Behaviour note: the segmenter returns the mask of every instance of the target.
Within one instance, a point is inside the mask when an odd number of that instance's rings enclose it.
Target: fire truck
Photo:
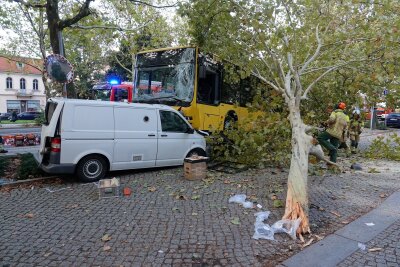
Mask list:
[[[92,91],[94,99],[104,101],[127,102],[131,103],[133,98],[133,87],[132,82],[128,82],[116,83],[112,81],[97,84],[93,86]]]

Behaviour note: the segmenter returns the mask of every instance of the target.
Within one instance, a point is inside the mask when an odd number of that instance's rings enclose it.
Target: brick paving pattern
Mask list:
[[[399,220],[380,234],[375,238],[366,244],[366,250],[359,250],[348,257],[342,262],[337,267],[358,266],[379,266],[396,267],[400,266],[400,220]],[[376,251],[370,251],[375,249]]]
[[[286,235],[280,234],[275,236],[277,241],[252,240],[255,210],[245,209],[237,204],[229,204],[228,199],[232,194],[245,193],[272,213],[267,223],[272,223],[281,218],[285,208],[273,208],[271,194],[284,200],[287,172],[276,169],[254,170],[236,174],[211,173],[210,177],[203,181],[188,181],[183,178],[182,167],[150,171],[116,173],[121,179],[122,185],[133,188],[133,195],[129,197],[99,199],[95,184],[66,183],[48,186],[53,190],[68,188],[51,193],[44,188],[18,189],[0,193],[0,230],[2,237],[0,241],[0,265],[21,266],[120,266],[257,266],[273,266],[299,251],[302,244],[292,240]],[[381,192],[389,194],[400,188],[397,176],[390,174],[348,173],[310,177],[310,215],[313,232],[320,235],[331,233],[382,202]],[[112,239],[106,242],[101,239],[107,233]],[[239,225],[230,221],[239,217]]]
[[[128,197],[99,199],[97,187],[93,184],[82,184],[66,181],[60,185],[49,184],[39,187],[28,187],[9,191],[0,189],[0,266],[229,266],[275,266],[301,249],[302,244],[283,234],[275,235],[276,241],[252,239],[256,210],[245,209],[237,204],[228,204],[228,198],[234,194],[243,193],[272,213],[267,222],[271,224],[281,218],[284,212],[284,207],[274,208],[272,196],[285,200],[287,171],[278,169],[251,170],[235,174],[209,172],[208,178],[202,181],[188,181],[183,178],[183,169],[179,168],[118,172],[111,174],[121,178],[122,187],[129,186],[134,193]],[[383,171],[379,173],[368,173],[368,163],[363,162],[364,172],[354,173],[349,168],[351,161],[361,160],[353,157],[349,160],[338,159],[347,166],[344,174],[319,174],[309,177],[310,219],[312,232],[322,237],[335,231],[380,204],[386,196],[400,189],[399,174]],[[377,240],[376,246],[391,247],[400,235],[398,223],[391,228],[395,235]],[[384,258],[395,259],[390,255],[395,255],[398,264],[399,250],[397,241],[395,250],[386,249]],[[357,252],[353,255],[355,264],[362,258]],[[105,235],[110,235],[110,241],[101,241]],[[53,190],[62,190],[51,193],[46,188]]]

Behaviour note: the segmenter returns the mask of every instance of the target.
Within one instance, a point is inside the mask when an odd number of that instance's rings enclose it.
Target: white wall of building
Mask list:
[[[23,105],[27,106],[27,103],[32,103],[32,101],[39,101],[41,110],[45,109],[46,99],[45,88],[42,79],[41,75],[32,74],[14,73],[0,73],[0,113],[7,112],[7,101],[19,101]],[[7,89],[7,80],[8,76],[12,78],[12,89]],[[21,90],[20,85],[20,81],[21,77],[25,79],[25,90]],[[38,82],[38,90],[33,90],[33,82],[35,78]]]

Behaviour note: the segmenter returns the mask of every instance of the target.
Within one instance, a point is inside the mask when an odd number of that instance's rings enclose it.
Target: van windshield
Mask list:
[[[47,125],[48,125],[51,120],[55,110],[56,110],[57,104],[56,102],[47,102],[45,110],[45,120],[44,124]]]

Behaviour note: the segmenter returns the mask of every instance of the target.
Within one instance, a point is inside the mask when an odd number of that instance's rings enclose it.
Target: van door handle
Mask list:
[[[148,134],[149,137],[155,137],[155,134]]]
[[[162,133],[161,137],[167,137],[169,135],[163,134]]]

